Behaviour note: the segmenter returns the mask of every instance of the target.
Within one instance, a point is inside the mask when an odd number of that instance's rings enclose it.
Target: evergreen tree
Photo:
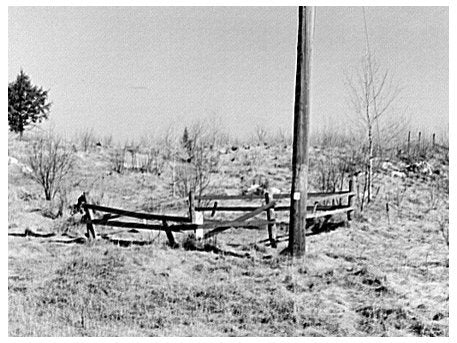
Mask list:
[[[187,127],[185,127],[183,134],[182,140],[181,140],[183,148],[185,149],[190,159],[192,156],[193,144],[192,139],[190,139]]]
[[[26,127],[27,127],[33,123],[39,123],[44,119],[48,118],[51,103],[47,102],[48,92],[37,86],[32,85],[30,77],[21,70],[15,81],[8,84],[8,120],[10,131],[19,133],[21,138]]]

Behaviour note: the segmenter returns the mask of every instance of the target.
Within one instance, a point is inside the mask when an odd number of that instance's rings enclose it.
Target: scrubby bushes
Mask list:
[[[196,124],[190,129],[185,128],[182,139],[175,150],[175,155],[173,159],[174,163],[173,167],[174,169],[172,184],[175,189],[178,196],[187,196],[191,191],[198,195],[202,195],[205,189],[209,188],[211,181],[211,175],[213,171],[217,170],[219,162],[219,153],[211,143],[210,133],[204,125],[200,124]]]
[[[38,138],[33,144],[27,160],[28,167],[30,167],[29,176],[43,188],[46,200],[52,200],[61,189],[65,177],[71,172],[74,165],[74,157],[72,151],[66,147],[61,138],[49,134]]]

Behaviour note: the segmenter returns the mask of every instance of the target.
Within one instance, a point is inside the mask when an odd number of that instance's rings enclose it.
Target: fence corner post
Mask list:
[[[166,233],[169,243],[169,244],[173,249],[178,247],[178,245],[175,240],[172,231],[168,228],[168,224],[165,219],[164,221],[163,219],[162,223]]]
[[[353,219],[354,209],[354,203],[356,187],[356,183],[357,179],[355,175],[353,175],[349,181],[349,190],[350,194],[348,196],[348,206],[350,209],[347,213],[347,220],[350,221]]]
[[[96,234],[93,223],[92,222],[93,218],[93,214],[91,209],[87,208],[87,206],[89,199],[86,193],[87,192],[83,192],[81,199],[83,204],[82,205],[85,212],[86,220],[87,232],[87,236],[89,240],[93,240],[96,238]]]
[[[196,212],[195,207],[195,196],[193,191],[189,191],[189,217],[191,221],[192,224],[196,224],[199,225],[203,224],[203,213],[201,212]],[[203,238],[203,229],[198,228],[194,230],[195,238],[199,240]]]
[[[189,194],[188,198],[189,202],[189,218],[193,223],[195,220],[195,196],[193,191],[190,191]]]
[[[272,248],[277,248],[276,235],[276,224],[274,223],[268,223],[268,234],[270,243]],[[267,221],[271,221],[275,220],[275,216],[274,205],[273,207],[269,209],[266,211],[267,215]],[[273,194],[269,195],[271,193],[267,192],[265,194],[265,200],[266,204],[267,204],[271,203],[274,199],[273,198]]]

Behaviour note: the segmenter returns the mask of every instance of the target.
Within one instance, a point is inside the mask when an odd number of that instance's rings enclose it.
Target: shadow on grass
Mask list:
[[[185,250],[194,251],[211,252],[217,254],[242,258],[249,258],[252,256],[248,253],[239,253],[218,248],[216,245],[206,242],[200,241],[190,238],[183,242],[183,247]]]
[[[325,221],[324,222],[314,223],[307,223],[307,231],[304,236],[311,236],[334,231],[342,227],[348,227],[348,221],[331,222]],[[287,231],[285,234],[277,236],[276,241],[278,243],[287,241],[289,238],[289,234]],[[265,243],[266,247],[271,245],[268,238],[260,241],[257,243]]]

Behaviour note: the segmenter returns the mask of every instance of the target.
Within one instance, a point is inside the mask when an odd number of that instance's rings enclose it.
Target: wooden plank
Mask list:
[[[162,225],[154,224],[147,224],[136,222],[114,221],[109,221],[98,219],[100,220],[94,220],[93,224],[116,227],[127,228],[139,229],[146,230],[153,230],[178,232],[183,231],[193,231],[199,229],[206,229],[204,230],[219,228],[228,228],[251,227],[255,227],[264,226],[273,223],[274,221],[263,220],[247,221],[233,221],[215,222],[200,224],[183,224],[167,225],[166,228]]]
[[[195,199],[194,194],[191,190],[189,193],[189,216],[190,222],[194,223],[195,221]]]
[[[239,217],[234,220],[234,222],[242,222],[254,217],[259,214],[266,210],[267,210],[275,206],[275,201],[270,202],[270,203],[260,207],[257,209],[249,213]],[[213,236],[231,227],[219,227],[205,234],[204,237],[205,239]]]
[[[166,231],[166,229],[162,226],[164,225],[154,224],[147,224],[136,222],[114,221],[116,220],[109,221],[101,219],[96,220],[98,219],[92,221],[93,224],[107,226],[126,228],[142,229],[147,230],[155,230]],[[169,227],[169,229],[173,230],[172,226]]]
[[[317,201],[330,200],[337,199],[348,196],[355,195],[355,192],[345,191],[341,191],[343,192],[327,193],[308,193],[308,202],[312,201],[316,202]]]
[[[318,211],[314,213],[307,213],[306,218],[306,219],[317,218],[322,217],[329,216],[341,213],[345,213],[349,211],[353,211],[355,209],[352,207],[348,206],[344,206],[342,207],[338,207],[334,209],[330,210],[322,211]]]
[[[89,240],[92,240],[96,238],[96,235],[95,230],[93,224],[93,214],[89,206],[88,201],[88,197],[86,193],[84,192],[80,198],[83,203],[83,210],[84,208],[86,218],[87,236]]]
[[[352,176],[351,180],[349,182],[349,188],[351,195],[348,196],[348,206],[352,208],[354,208],[355,189],[356,181],[356,176]],[[353,219],[353,210],[347,212],[347,220],[350,221]]]
[[[274,201],[273,201],[268,204],[266,204],[249,213],[239,217],[234,221],[243,221],[252,218],[265,211],[275,206],[276,202]]]
[[[243,200],[247,201],[256,200],[260,200],[264,199],[264,195],[262,194],[240,195],[235,195],[215,194],[212,194],[208,195],[203,195],[205,196],[196,197],[196,199],[203,200]],[[282,193],[278,194],[275,194],[275,199],[287,199],[291,196],[290,195],[289,193]]]
[[[232,195],[216,194],[208,195],[196,197],[197,200],[245,200],[247,201],[264,199],[264,195]],[[324,200],[343,197],[350,195],[351,191],[342,191],[333,193],[323,192],[312,192],[308,193],[308,200]],[[280,193],[278,194],[274,194],[274,198],[277,200],[282,199],[290,199],[290,193]]]
[[[218,206],[218,202],[216,201],[215,200],[211,214],[211,217],[214,217],[216,213],[216,210]]]
[[[276,241],[276,225],[277,224],[273,223],[272,224],[268,224],[267,229],[268,227],[268,234],[270,242],[272,248],[277,248]],[[267,210],[267,220],[270,221],[275,221],[275,214],[274,207],[272,208]],[[271,195],[267,192],[266,194],[265,192],[265,201],[267,205],[273,201],[273,195]]]
[[[176,248],[178,246],[175,240],[172,232],[168,227],[168,225],[166,221],[164,219],[162,223],[167,236],[169,243],[169,244],[172,248]]]
[[[103,206],[91,204],[84,205],[89,209],[95,210],[97,211],[110,213],[128,217],[139,218],[137,219],[158,220],[163,221],[163,220],[175,222],[192,222],[188,217],[168,215],[156,214],[136,212],[119,209]]]
[[[258,206],[219,206],[221,207],[217,207],[216,211],[233,212],[239,212],[252,211],[258,208]],[[337,206],[329,206],[316,205],[312,206],[307,206],[307,211],[315,211],[313,210],[321,211],[330,210],[335,208]],[[274,210],[277,211],[288,211],[290,210],[290,206],[286,205],[282,206],[275,206]],[[214,207],[195,207],[196,211],[202,212],[207,211],[214,211]]]
[[[211,207],[195,207],[195,210],[201,212],[207,211],[222,212],[244,212],[253,211],[260,207],[258,206],[252,205],[254,206],[218,206],[217,208]]]
[[[103,215],[102,219],[105,220],[109,220],[116,219],[122,217],[121,215],[116,215],[106,214],[104,215]]]
[[[211,229],[222,228],[226,229],[233,228],[254,228],[263,227],[267,225],[272,224],[276,221],[272,220],[270,221],[268,220],[254,220],[252,221],[231,221],[215,223],[206,223],[200,226],[199,227],[203,229]]]
[[[255,194],[249,195],[233,195],[217,194],[213,194],[211,195],[206,195],[198,197],[195,198],[198,200],[254,200],[263,199],[263,195],[253,195]]]

